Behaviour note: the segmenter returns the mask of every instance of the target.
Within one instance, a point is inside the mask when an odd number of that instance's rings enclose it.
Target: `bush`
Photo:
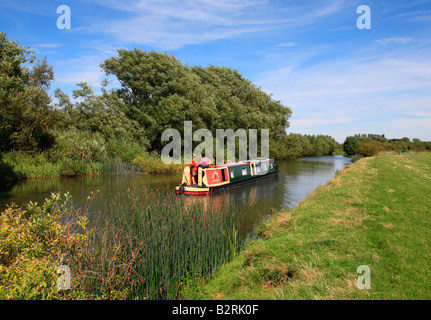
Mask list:
[[[382,143],[380,143],[371,141],[369,142],[361,142],[358,154],[363,156],[366,157],[372,156],[377,154],[384,149]]]
[[[106,144],[107,154],[109,159],[121,159],[130,164],[134,158],[146,150],[140,143],[136,142],[130,142],[121,140],[113,139],[109,139]]]
[[[18,180],[18,177],[14,170],[13,166],[10,164],[2,160],[3,156],[0,152],[0,191],[9,187],[16,181]]]
[[[360,140],[354,137],[347,137],[344,143],[343,144],[343,148],[344,152],[348,155],[354,155],[358,153],[360,144]]]
[[[106,156],[106,150],[105,139],[98,133],[92,133],[88,131],[80,131],[74,128],[66,131],[57,131],[55,132],[57,143],[55,147],[50,152],[50,157],[54,162],[65,157],[77,160],[92,161],[102,161]]]
[[[76,176],[81,175],[84,173],[84,167],[83,162],[69,159],[64,162],[63,162],[62,166],[60,170],[60,175],[63,176],[72,177]]]
[[[65,200],[61,203],[59,194],[53,194],[41,206],[31,202],[21,209],[13,205],[0,214],[0,299],[56,299],[61,298],[61,294],[58,290],[56,284],[58,276],[56,272],[57,267],[66,262],[67,254],[73,252],[73,248],[79,248],[86,237],[72,232],[72,225],[68,223],[59,223],[60,218],[64,218],[65,214],[70,212],[69,195],[65,193]],[[87,219],[83,216],[77,220],[80,227],[86,228]]]

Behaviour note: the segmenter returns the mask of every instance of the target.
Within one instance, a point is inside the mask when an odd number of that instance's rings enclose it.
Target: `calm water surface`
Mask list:
[[[277,161],[281,171],[277,177],[230,189],[212,196],[215,204],[220,206],[227,205],[234,202],[239,204],[244,215],[243,226],[247,231],[251,231],[260,220],[274,211],[284,208],[291,208],[319,186],[324,184],[334,176],[336,171],[342,169],[350,163],[350,159],[342,156],[304,158],[295,160],[281,160]],[[0,209],[13,202],[19,206],[29,201],[36,201],[40,203],[53,192],[59,192],[64,193],[69,191],[75,204],[83,204],[92,191],[99,190],[98,194],[91,206],[92,210],[101,210],[112,195],[119,192],[124,191],[133,186],[144,186],[156,189],[165,188],[174,191],[174,186],[181,182],[181,173],[172,175],[114,175],[88,176],[76,178],[58,178],[24,181],[19,183],[7,192],[0,193]],[[179,201],[208,201],[208,197],[195,197],[179,196]]]

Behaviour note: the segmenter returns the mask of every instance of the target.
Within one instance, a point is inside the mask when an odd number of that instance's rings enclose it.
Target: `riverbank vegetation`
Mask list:
[[[392,151],[400,153],[403,152],[416,152],[431,151],[431,142],[427,141],[422,141],[414,137],[411,141],[407,136],[400,139],[387,139],[384,135],[370,134],[356,134],[356,135],[347,137],[343,144],[343,149],[347,156],[355,156],[366,157],[375,155],[383,152]]]
[[[431,205],[431,153],[419,153],[415,155],[384,155],[364,158],[340,171],[327,185],[322,186],[291,210],[285,210],[264,221],[257,230],[258,239],[249,243],[236,258],[223,267],[206,286],[189,294],[189,298],[198,299],[429,299],[431,295],[431,285],[428,271],[431,267],[429,252],[431,248],[431,218],[429,209]],[[356,270],[361,266],[368,266],[370,270],[370,289],[359,289],[356,284],[360,275]]]
[[[212,66],[206,67],[185,65],[172,55],[138,50],[118,50],[118,56],[107,59],[100,64],[107,77],[101,84],[100,94],[96,94],[87,82],[80,82],[70,96],[57,87],[54,91],[55,100],[50,94],[51,83],[54,78],[53,68],[45,59],[37,61],[33,51],[9,40],[4,33],[0,33],[0,178],[2,187],[19,179],[55,176],[72,176],[88,174],[136,172],[161,173],[179,170],[180,166],[166,166],[157,158],[166,142],[161,142],[161,133],[168,128],[176,129],[184,136],[184,121],[193,121],[194,129],[207,128],[216,136],[216,129],[245,129],[270,130],[270,155],[278,159],[288,159],[304,156],[332,154],[336,141],[328,136],[302,136],[298,134],[286,134],[292,111],[241,75],[238,71],[225,67]]]
[[[240,225],[241,213],[234,205],[218,206],[206,198],[191,202],[183,201],[168,190],[150,191],[144,188],[130,188],[127,192],[115,194],[102,212],[91,212],[90,205],[96,193],[89,196],[84,206],[75,207],[69,195],[54,194],[41,205],[31,202],[22,208],[13,206],[0,213],[0,299],[178,299],[183,289],[199,287],[218,268],[236,254],[240,245],[241,233]],[[60,265],[68,265],[70,269],[70,289],[59,290],[57,282],[60,276],[56,271]],[[166,195],[159,202],[154,193]]]
[[[338,144],[333,137],[325,135],[303,135],[295,133],[290,133],[279,140],[270,142],[270,153],[277,159],[294,159],[302,157],[320,156],[333,155],[336,151]]]
[[[429,202],[430,154],[419,154],[414,157],[382,156],[364,159],[338,174],[328,185],[320,188],[292,211],[285,211],[262,223],[257,232],[259,239],[252,242],[206,286],[200,287],[220,266],[238,254],[240,237],[239,221],[241,214],[230,203],[220,206],[201,199],[179,199],[169,190],[159,190],[157,198],[149,190],[132,188],[126,193],[112,195],[103,212],[89,212],[91,199],[79,210],[66,193],[63,199],[57,193],[40,205],[31,203],[21,208],[13,206],[0,213],[0,299],[109,299],[244,298],[413,298],[430,297],[427,278],[430,222],[428,214]],[[9,40],[0,32],[0,189],[19,179],[109,173],[168,173],[178,171],[182,166],[162,164],[159,155],[162,148],[161,133],[168,128],[176,129],[184,136],[183,121],[192,120],[194,128],[209,128],[214,136],[216,128],[270,129],[270,155],[278,159],[293,159],[298,157],[328,155],[342,152],[332,136],[286,134],[292,111],[231,68],[212,66],[206,67],[185,65],[173,56],[139,50],[118,50],[118,56],[106,60],[100,65],[108,77],[101,85],[101,94],[96,94],[86,82],[79,82],[71,97],[60,89],[55,90],[55,102],[49,94],[50,84],[54,77],[53,69],[46,60],[37,61],[33,52]],[[385,150],[430,150],[431,144],[414,139],[388,140],[380,136],[357,136],[346,139],[342,149],[349,155],[370,156]],[[356,269],[360,265],[369,265],[372,271],[372,291],[360,291],[355,287]],[[56,267],[65,264],[72,268],[71,289],[58,291]]]

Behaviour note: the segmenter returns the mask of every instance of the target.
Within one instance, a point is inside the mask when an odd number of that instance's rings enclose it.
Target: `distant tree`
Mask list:
[[[426,150],[426,146],[421,140],[417,138],[413,138],[412,141],[411,146],[412,144],[411,150],[414,150],[419,152],[424,151]]]
[[[344,152],[348,155],[354,155],[358,153],[360,144],[360,140],[358,138],[350,136],[346,138],[343,144],[343,148]]]

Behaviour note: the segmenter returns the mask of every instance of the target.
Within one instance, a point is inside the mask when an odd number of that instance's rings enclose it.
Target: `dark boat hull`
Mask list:
[[[277,168],[277,170],[268,173],[263,175],[258,175],[247,178],[226,184],[218,186],[213,187],[203,186],[192,186],[184,184],[182,185],[178,185],[174,188],[177,195],[206,195],[219,192],[224,190],[242,186],[245,185],[272,178],[277,177],[281,169]]]

